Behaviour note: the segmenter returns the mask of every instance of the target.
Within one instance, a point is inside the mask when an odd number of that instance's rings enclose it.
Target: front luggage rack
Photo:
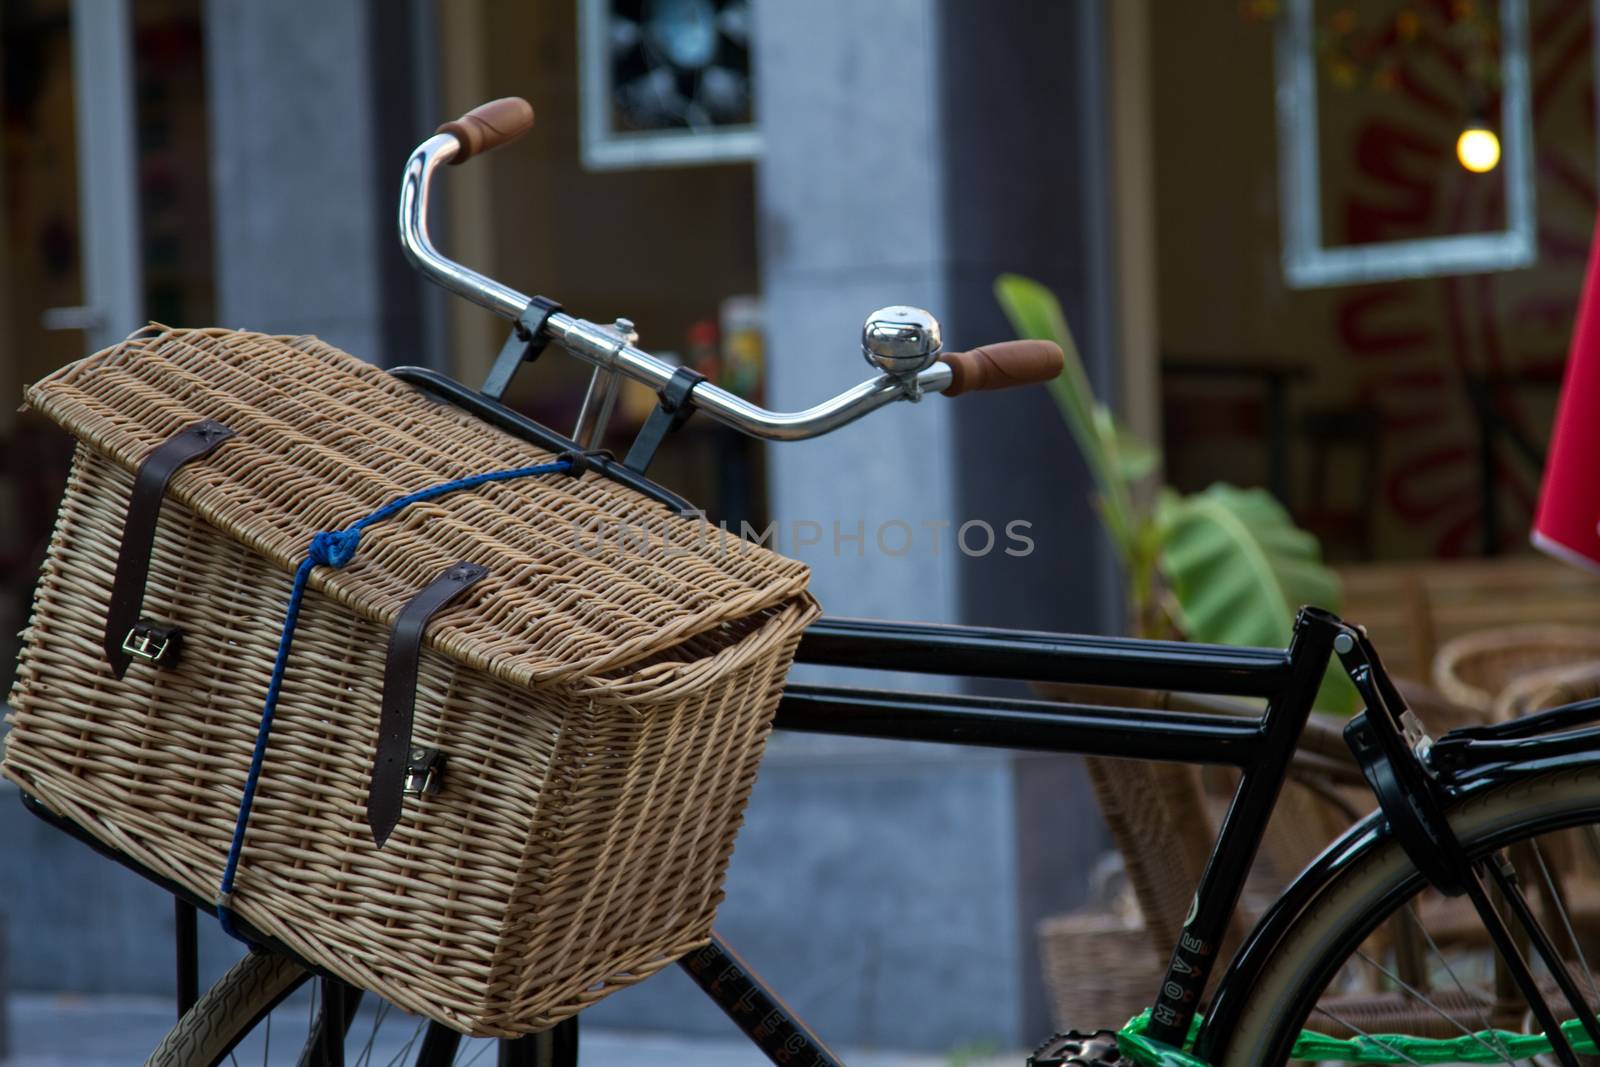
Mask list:
[[[537,446],[556,453],[584,452],[579,444],[521,414],[492,397],[464,385],[441,373],[423,367],[404,366],[391,369],[389,373],[439,400],[456,406],[492,425]],[[681,516],[693,516],[701,513],[682,497],[651,480],[642,473],[605,454],[588,452],[590,459],[587,468],[659,502]]]

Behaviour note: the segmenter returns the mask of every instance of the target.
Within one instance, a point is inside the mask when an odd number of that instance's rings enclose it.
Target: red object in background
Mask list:
[[[1596,227],[1574,331],[1532,535],[1533,545],[1550,554],[1593,570],[1600,570],[1600,224]]]
[[[686,336],[685,364],[716,384],[721,373],[718,328],[716,322],[711,320],[703,320],[690,324]]]

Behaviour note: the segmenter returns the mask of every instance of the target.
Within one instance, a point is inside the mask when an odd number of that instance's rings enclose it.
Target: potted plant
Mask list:
[[[1218,482],[1199,492],[1182,494],[1160,482],[1161,460],[1157,450],[1127,429],[1093,393],[1070,329],[1055,296],[1040,283],[1016,274],[1002,274],[995,283],[995,295],[1020,337],[1055,340],[1066,355],[1063,371],[1049,386],[1095,483],[1094,506],[1124,571],[1131,628],[1137,636],[1180,638],[1211,643],[1282,647],[1288,642],[1295,612],[1306,603],[1337,612],[1341,600],[1338,575],[1322,562],[1320,546],[1315,536],[1297,527],[1283,506],[1267,490]],[[1355,692],[1342,675],[1331,672],[1319,696],[1320,708],[1348,713],[1355,709]]]

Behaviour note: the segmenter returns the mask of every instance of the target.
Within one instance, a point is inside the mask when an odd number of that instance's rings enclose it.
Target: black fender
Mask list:
[[[1243,1006],[1266,964],[1295,924],[1338,877],[1359,861],[1387,843],[1393,835],[1381,811],[1374,811],[1351,826],[1300,873],[1257,923],[1225,971],[1195,1043],[1196,1054],[1211,1064],[1223,1057],[1238,1023]],[[1468,797],[1554,772],[1600,766],[1600,747],[1592,745],[1585,751],[1572,751],[1569,734],[1523,742],[1518,762],[1483,766],[1454,777],[1448,788],[1447,818]],[[1508,840],[1530,831],[1530,826],[1513,826],[1499,835]],[[1557,824],[1541,824],[1538,833],[1563,828]],[[1600,744],[1600,730],[1590,739]]]

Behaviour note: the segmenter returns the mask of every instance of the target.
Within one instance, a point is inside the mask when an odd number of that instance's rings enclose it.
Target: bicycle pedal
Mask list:
[[[1056,1034],[1039,1046],[1027,1060],[1027,1067],[1125,1067],[1130,1062],[1121,1056],[1115,1033],[1109,1030],[1101,1030],[1091,1033],[1072,1031]]]

